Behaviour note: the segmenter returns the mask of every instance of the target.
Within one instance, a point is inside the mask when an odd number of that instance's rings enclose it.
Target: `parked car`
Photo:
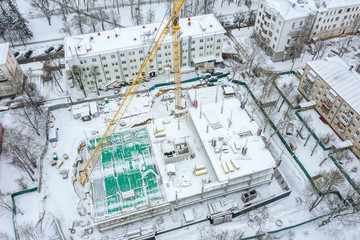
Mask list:
[[[49,53],[54,50],[54,47],[50,46],[52,47],[50,47],[44,51],[46,52],[44,53]]]
[[[34,50],[29,50],[24,54],[25,58],[28,58],[32,55],[33,51]]]
[[[64,46],[62,45],[60,45],[56,50],[56,52],[58,52],[62,50]]]
[[[19,52],[15,52],[13,53],[16,58],[19,54]]]
[[[240,24],[239,22],[239,27],[247,27],[247,24],[242,22]]]

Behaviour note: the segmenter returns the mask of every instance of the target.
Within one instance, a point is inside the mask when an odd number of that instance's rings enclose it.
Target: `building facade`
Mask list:
[[[114,83],[120,83],[134,79],[141,67],[151,47],[157,36],[156,34],[164,28],[163,24],[156,23],[145,25],[113,30],[109,31],[69,37],[65,38],[65,58],[68,70],[74,70],[71,74],[81,75],[81,81],[85,90],[93,91],[98,87],[102,87]],[[183,72],[194,70],[199,67],[204,68],[209,68],[222,61],[222,49],[225,30],[213,14],[180,19],[181,32],[181,63]],[[173,54],[171,33],[165,39],[154,60],[148,72],[148,76],[154,76],[158,74],[170,73],[172,68]],[[79,86],[77,81],[74,82]],[[77,76],[73,76],[75,80]]]
[[[24,75],[22,70],[11,50],[8,43],[0,44],[0,98],[5,97],[13,96],[19,91],[17,86],[21,86],[23,82]]]
[[[351,33],[356,32],[360,24],[360,0],[325,1],[309,0],[260,0],[254,30],[254,34],[259,44],[272,59],[274,61],[279,61],[293,58],[299,56],[301,52],[299,48],[304,39],[309,40],[325,39]]]
[[[308,101],[313,100],[316,102],[315,108],[321,117],[336,133],[342,140],[351,140],[352,144],[351,149],[359,159],[360,157],[360,75],[336,56],[334,57],[307,63],[300,83],[298,89]]]

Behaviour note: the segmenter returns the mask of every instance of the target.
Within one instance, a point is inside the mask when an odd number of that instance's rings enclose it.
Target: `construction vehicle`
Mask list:
[[[142,81],[146,76],[152,62],[166,37],[170,31],[172,32],[173,52],[173,64],[175,88],[175,108],[180,111],[181,107],[181,58],[180,37],[179,14],[185,0],[173,0],[173,5],[171,15],[166,23],[157,40],[152,46],[138,73],[122,101],[105,131],[96,146],[86,164],[78,180],[78,182],[83,185],[87,183],[97,163],[101,157],[102,153],[108,144],[111,138],[124,115],[139,87]]]

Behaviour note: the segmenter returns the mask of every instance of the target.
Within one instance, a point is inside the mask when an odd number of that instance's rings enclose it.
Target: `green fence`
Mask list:
[[[17,215],[17,210],[16,205],[14,199],[17,196],[32,192],[37,191],[37,187],[36,187],[34,188],[33,188],[21,191],[11,194],[12,206],[12,218],[14,230],[15,238],[18,239],[19,239],[19,236],[16,229],[15,218],[14,220],[16,213]]]
[[[159,87],[167,86],[172,85],[174,85],[174,82],[170,82],[166,83],[156,84],[149,88],[149,92],[150,92]],[[216,75],[216,79],[210,79],[209,81],[210,83],[215,82],[216,82],[221,78],[223,78],[230,74],[228,73],[224,74],[221,75],[217,76]],[[196,77],[194,78],[182,81],[181,80],[182,85],[184,83],[194,82],[197,81],[201,79],[200,77]]]
[[[257,99],[249,88],[245,82],[242,82],[234,80],[232,82],[239,84],[245,87],[248,92],[253,99],[264,116],[268,121],[275,132],[290,154],[296,162],[303,172],[307,178],[310,182],[313,187],[317,192],[317,193],[321,195],[322,194],[315,184],[312,178],[297,157],[280,133],[275,125],[271,120],[267,113],[264,110],[259,103]]]
[[[296,162],[310,182],[312,186],[317,192],[320,196],[323,193],[318,189],[313,180],[303,165],[282,136],[275,125],[271,120],[258,101],[254,95],[245,82],[241,82],[236,80],[233,80],[232,82],[240,85],[245,86],[250,95],[253,99],[264,116],[268,121],[290,154]],[[356,185],[345,171],[338,163],[333,157],[330,153],[329,157],[343,174],[355,191],[360,194],[360,191],[358,186]],[[300,115],[299,116],[298,110],[294,112],[300,120],[305,126],[307,129],[312,135],[316,141],[322,148],[325,151],[331,149],[325,147],[316,135],[304,121]],[[335,193],[343,202],[344,200],[339,192]],[[286,99],[283,95],[282,96]]]

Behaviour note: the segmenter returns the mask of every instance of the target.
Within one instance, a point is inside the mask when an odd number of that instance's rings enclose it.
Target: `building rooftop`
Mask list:
[[[321,12],[330,9],[342,7],[355,5],[356,4],[360,4],[360,0],[325,0],[321,1],[315,0],[300,0],[302,1],[294,0],[265,0],[265,1],[269,7],[280,13],[280,14],[285,20],[289,20],[298,18],[302,18],[308,16],[311,12],[315,13],[317,11]]]
[[[113,52],[117,50],[119,51],[129,49],[145,47],[145,54],[153,42],[155,35],[163,30],[165,22],[163,22],[125,28],[116,28],[112,30],[69,37],[65,38],[65,59],[68,60],[72,59],[76,55],[83,57]],[[180,19],[180,24],[182,33],[181,37],[184,38],[217,33],[225,33],[225,30],[213,14],[209,14],[187,18]],[[164,41],[164,43],[172,41],[170,33]]]
[[[0,44],[0,63],[1,65],[6,63],[7,55],[9,47],[9,43],[7,42],[8,43],[4,43]]]
[[[324,81],[328,83],[331,88],[342,98],[360,115],[360,75],[353,70],[337,56],[307,63]]]
[[[265,171],[275,167],[275,161],[270,152],[266,149],[261,137],[256,135],[258,127],[254,120],[251,122],[249,117],[246,112],[240,108],[240,102],[236,97],[223,99],[221,88],[215,87],[203,88],[205,89],[189,90],[188,93],[192,102],[198,99],[198,108],[190,108],[189,110],[191,117],[215,172],[218,180],[221,182],[245,176],[251,173]],[[247,147],[247,152],[244,156],[241,152],[243,147]],[[221,109],[222,101],[224,101],[224,109],[222,114]],[[215,104],[215,97],[218,93],[219,100]],[[229,126],[230,114],[233,123]],[[202,116],[200,119],[200,109],[202,109]]]

